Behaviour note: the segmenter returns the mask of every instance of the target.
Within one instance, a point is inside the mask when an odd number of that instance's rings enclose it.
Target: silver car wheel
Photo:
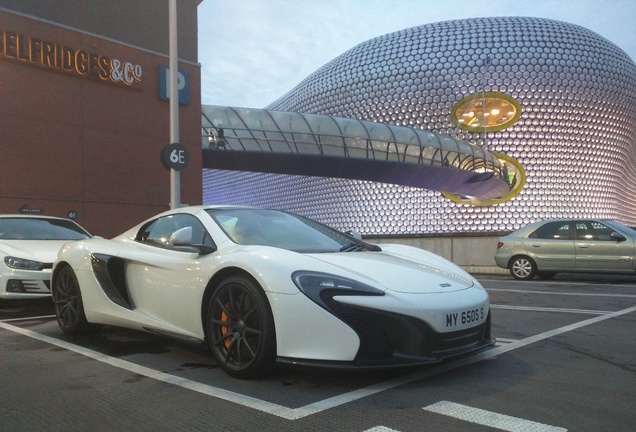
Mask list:
[[[533,261],[528,258],[524,257],[517,257],[511,262],[510,269],[511,275],[515,278],[521,280],[529,280],[535,277],[536,271],[536,267]]]

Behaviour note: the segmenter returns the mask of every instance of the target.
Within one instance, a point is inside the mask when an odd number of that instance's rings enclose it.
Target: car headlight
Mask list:
[[[370,296],[383,296],[384,292],[381,290],[351,279],[325,273],[305,271],[297,271],[292,274],[292,279],[296,286],[306,295],[315,302],[324,307],[329,309],[326,304],[330,299],[337,295]]]
[[[6,256],[4,259],[5,264],[10,268],[16,269],[29,270],[42,270],[44,267],[44,263],[38,261],[9,256]]]

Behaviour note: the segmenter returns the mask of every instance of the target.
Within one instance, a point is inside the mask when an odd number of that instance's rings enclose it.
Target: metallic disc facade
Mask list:
[[[368,235],[509,231],[539,219],[558,217],[587,217],[610,218],[636,227],[636,64],[616,45],[580,26],[547,19],[516,17],[502,17],[448,21],[406,29],[363,42],[320,68],[267,108],[338,116],[402,125],[451,135],[514,158],[524,166],[527,176],[524,190],[510,201],[490,207],[473,207],[451,201],[435,192],[393,185],[336,179],[218,171],[204,171],[204,203],[231,202],[285,208],[345,229],[353,227]],[[452,107],[466,96],[483,91],[505,93],[520,103],[523,114],[509,129],[483,133],[463,131],[454,125],[450,116]]]

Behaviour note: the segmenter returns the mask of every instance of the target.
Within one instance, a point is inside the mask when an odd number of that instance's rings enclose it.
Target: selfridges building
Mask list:
[[[540,18],[504,17],[447,21],[401,30],[360,44],[321,67],[267,109],[320,114],[406,126],[444,134],[482,146],[523,167],[524,181],[508,199],[482,206],[433,191],[397,185],[333,178],[310,177],[252,172],[209,170],[204,171],[204,202],[246,204],[280,208],[306,215],[341,229],[356,228],[364,235],[377,236],[441,233],[481,233],[510,231],[536,220],[561,217],[589,217],[614,219],[636,227],[636,64],[619,47],[582,26]]]

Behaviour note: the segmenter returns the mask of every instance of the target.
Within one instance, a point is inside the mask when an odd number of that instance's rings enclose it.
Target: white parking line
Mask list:
[[[497,343],[504,343],[504,344],[516,342],[519,340],[517,339],[512,339],[496,337],[496,338]]]
[[[8,330],[85,356],[93,359],[130,372],[189,389],[200,393],[219,398],[263,411],[286,418],[289,416],[289,408],[284,407],[244,395],[200,383],[165,373],[127,361],[109,356],[90,349],[86,348],[60,340],[26,329],[20,328],[4,322],[0,322],[0,328]]]
[[[527,306],[521,306],[499,305],[491,304],[490,307],[494,309],[513,310],[531,311],[548,312],[571,313],[584,314],[599,315],[603,315],[611,313],[611,311],[591,310],[580,309],[558,308],[537,307]]]
[[[399,432],[399,431],[383,426],[377,426],[372,428],[371,428],[364,431],[365,432]]]
[[[0,322],[10,322],[27,321],[31,321],[45,319],[49,319],[56,318],[56,316],[54,315],[48,315],[44,316],[28,317],[14,318],[10,319],[0,320]]]
[[[512,289],[488,288],[487,291],[490,292],[502,292],[519,293],[528,294],[551,295],[573,296],[592,297],[599,297],[622,298],[636,298],[636,295],[632,294],[603,293],[586,293],[580,292],[558,291],[544,291],[534,290]]]
[[[473,423],[491,427],[510,432],[566,432],[568,429],[561,428],[505,415],[471,407],[447,401],[441,401],[423,408],[428,411],[448,416]]]
[[[397,387],[419,380],[500,355],[506,352],[514,350],[548,338],[636,311],[636,306],[610,313],[592,318],[549,331],[501,346],[497,346],[472,356],[390,380],[352,391],[297,408],[290,408],[248,396],[165,373],[127,361],[111,357],[98,352],[25,329],[0,321],[0,328],[39,340],[83,355],[93,359],[128,371],[204,394],[232,402],[290,420],[298,419]]]

